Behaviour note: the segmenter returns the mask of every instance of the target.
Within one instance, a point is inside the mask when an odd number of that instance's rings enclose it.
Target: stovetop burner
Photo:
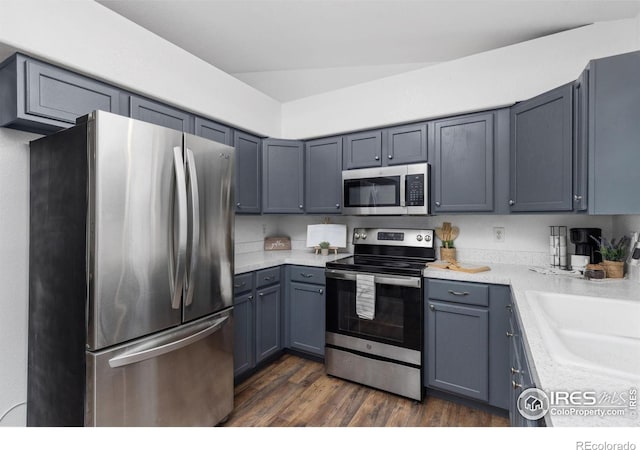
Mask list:
[[[373,256],[365,256],[355,255],[326,263],[326,267],[330,269],[336,269],[362,272],[383,273],[420,276],[427,262],[432,261],[432,259],[421,259],[409,260],[398,258],[389,258]]]

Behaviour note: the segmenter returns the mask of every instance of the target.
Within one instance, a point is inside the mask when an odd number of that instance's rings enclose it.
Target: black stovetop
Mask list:
[[[431,258],[417,258],[397,257],[373,255],[356,255],[325,263],[326,267],[330,269],[347,270],[351,271],[377,273],[393,274],[415,276],[421,276],[427,262],[435,260]]]

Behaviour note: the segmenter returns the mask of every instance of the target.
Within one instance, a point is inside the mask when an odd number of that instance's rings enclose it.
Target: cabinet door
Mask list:
[[[494,211],[494,172],[494,113],[486,113],[439,121],[435,121],[434,212]]]
[[[255,338],[256,358],[256,364],[277,352],[282,348],[281,341],[281,318],[280,295],[280,285],[270,286],[256,291],[256,334]]]
[[[391,165],[415,163],[422,163],[427,161],[427,141],[428,135],[427,126],[424,122],[423,124],[415,124],[391,128],[384,130],[384,134],[385,138],[384,143],[383,159],[385,165]]]
[[[255,355],[254,346],[255,342],[254,309],[254,295],[252,291],[244,294],[236,296],[234,300],[234,342],[233,346],[234,350],[234,377],[238,376],[255,366]]]
[[[490,285],[489,328],[489,372],[490,376],[489,385],[489,404],[504,409],[509,409],[510,382],[509,377],[509,339],[506,333],[509,329],[509,320],[511,313],[510,298],[511,292],[509,286]]]
[[[489,395],[488,338],[488,309],[482,308],[437,302],[429,299],[427,303],[427,326],[428,386],[488,402]]]
[[[288,344],[291,348],[324,357],[325,333],[325,286],[307,284],[292,282],[290,285],[288,310],[289,330]]]
[[[263,213],[277,213],[300,214],[304,213],[304,159],[303,142],[299,141],[270,139],[264,139],[263,144],[263,152],[262,156],[263,164]]]
[[[638,195],[638,186],[640,162],[640,51],[595,60],[590,64],[589,83],[589,214],[640,214],[640,195]]]
[[[336,137],[305,142],[305,173],[306,213],[332,213],[337,214],[341,213],[342,178],[342,137]]]
[[[204,138],[227,145],[233,146],[233,133],[231,128],[200,117],[195,117],[195,134]]]
[[[259,214],[261,210],[261,138],[239,131],[235,131],[234,136],[235,158],[235,191],[236,213],[248,213]]]
[[[589,90],[588,87],[589,71],[585,70],[581,75],[574,85],[574,91],[573,95],[574,105],[574,125],[573,184],[573,191],[574,209],[577,211],[587,211],[588,186],[587,182],[588,178],[588,97]]]
[[[572,132],[572,85],[568,84],[516,105],[511,108],[510,201],[511,211],[571,211],[573,206],[572,191]]]
[[[193,133],[193,116],[183,111],[146,99],[134,96],[130,96],[130,115],[132,118],[189,133]]]
[[[345,138],[344,161],[342,166],[346,169],[351,169],[381,166],[382,138],[382,131],[373,131],[347,135]]]

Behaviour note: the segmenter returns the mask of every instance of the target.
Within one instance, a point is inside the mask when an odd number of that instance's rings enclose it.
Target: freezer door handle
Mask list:
[[[173,271],[171,271],[170,278],[172,292],[171,297],[171,305],[173,309],[179,309],[183,285],[186,261],[187,231],[187,204],[186,184],[184,166],[181,147],[177,146],[173,148],[177,204],[178,213],[177,250],[172,242],[171,254],[174,256],[170,260]]]
[[[230,317],[230,313],[223,317],[218,318],[209,326],[203,329],[181,339],[154,347],[148,348],[148,343],[132,349],[126,353],[115,357],[109,360],[109,366],[113,368],[121,367],[157,357],[190,345],[212,334],[220,329]]]
[[[185,306],[189,305],[193,302],[194,286],[195,286],[194,279],[198,267],[200,240],[200,225],[199,202],[198,181],[195,160],[193,152],[188,148],[186,150],[186,160],[189,178],[189,186],[191,194],[192,213],[191,220],[192,221],[191,228],[192,239],[191,240],[191,251],[189,268],[187,273],[186,282],[186,290]]]

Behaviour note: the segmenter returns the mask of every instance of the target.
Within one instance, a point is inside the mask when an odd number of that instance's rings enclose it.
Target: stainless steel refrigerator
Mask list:
[[[30,143],[30,268],[27,422],[31,426],[214,426],[229,415],[233,407],[233,328],[232,305],[234,198],[233,187],[234,149],[196,136],[97,110],[79,121],[76,126]]]

